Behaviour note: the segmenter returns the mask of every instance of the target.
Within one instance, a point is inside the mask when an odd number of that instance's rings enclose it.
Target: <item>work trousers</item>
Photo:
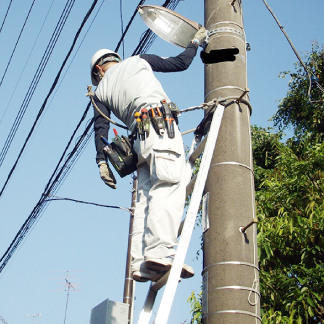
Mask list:
[[[176,253],[174,248],[177,244],[177,235],[183,212],[185,200],[186,185],[185,176],[185,156],[182,138],[179,129],[175,123],[175,138],[171,139],[168,136],[166,130],[163,136],[157,134],[151,124],[150,133],[147,139],[141,141],[137,139],[134,144],[134,149],[138,155],[137,173],[138,175],[138,188],[137,201],[134,216],[131,253],[133,258],[132,267],[132,271],[139,270],[145,270],[144,261],[146,259],[167,257]]]

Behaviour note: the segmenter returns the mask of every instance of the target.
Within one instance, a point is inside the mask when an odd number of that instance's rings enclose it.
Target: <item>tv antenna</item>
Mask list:
[[[37,313],[39,314],[26,314],[26,316],[32,316],[33,317],[32,324],[34,323],[34,318],[36,317],[40,317],[41,315],[41,313]]]
[[[68,305],[70,293],[71,288],[72,290],[73,291],[82,291],[78,289],[81,284],[81,283],[76,282],[72,283],[69,279],[70,279],[69,276],[71,277],[71,275],[69,275],[69,271],[67,271],[63,283],[59,283],[59,284],[63,284],[67,293],[66,306],[65,308],[64,323],[65,324],[66,320]],[[71,270],[74,271],[79,271],[77,270]],[[83,270],[78,270],[81,271]]]

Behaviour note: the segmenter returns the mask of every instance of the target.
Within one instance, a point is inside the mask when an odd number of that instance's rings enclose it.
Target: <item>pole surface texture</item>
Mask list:
[[[239,227],[244,227],[255,218],[253,165],[251,143],[250,118],[250,106],[247,91],[246,52],[246,44],[243,23],[242,0],[205,0],[205,26],[210,32],[209,44],[205,50],[207,54],[213,50],[235,47],[240,50],[234,62],[224,62],[205,65],[205,103],[209,102],[214,99],[221,101],[225,99],[225,109],[204,192],[209,192],[208,207],[209,228],[203,234],[204,245],[203,276],[202,320],[204,324],[255,324],[261,323],[260,312],[259,275],[257,249],[257,231],[255,222],[242,233]]]
[[[137,177],[134,177],[133,180],[132,194],[132,198],[131,207],[133,208],[131,213],[130,216],[129,231],[128,244],[126,262],[125,279],[123,299],[123,303],[128,304],[129,308],[128,323],[132,324],[133,298],[133,288],[134,284],[131,272],[131,263],[132,259],[131,254],[131,249],[132,235],[133,227],[134,213],[134,209],[136,204],[137,196],[137,188],[138,182]]]

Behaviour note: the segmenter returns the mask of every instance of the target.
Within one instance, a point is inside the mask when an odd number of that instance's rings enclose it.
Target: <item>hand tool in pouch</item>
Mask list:
[[[145,108],[144,107],[141,111],[142,115],[142,120],[143,136],[144,141],[149,135],[150,125],[150,121],[148,117],[148,110]]]
[[[166,126],[169,139],[170,138],[174,138],[175,136],[174,125],[174,121],[173,116],[169,107],[165,99],[164,99],[160,101],[164,110],[165,116]]]

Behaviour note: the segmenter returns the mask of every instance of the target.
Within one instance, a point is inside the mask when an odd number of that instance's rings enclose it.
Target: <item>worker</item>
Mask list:
[[[137,136],[133,147],[138,156],[137,170],[138,182],[138,191],[133,224],[131,255],[133,259],[131,268],[134,280],[142,282],[158,280],[161,276],[171,268],[177,243],[177,235],[184,209],[186,185],[184,180],[185,158],[183,143],[179,128],[171,118],[169,122],[172,124],[174,134],[169,134],[168,129],[163,132],[156,130],[152,122],[149,133],[145,137]],[[198,46],[203,44],[207,36],[207,31],[203,26],[198,31],[191,42],[183,52],[174,57],[164,58],[151,54],[142,54],[128,58],[122,61],[118,54],[110,50],[102,49],[95,53],[91,60],[91,78],[93,85],[97,86],[94,98],[95,103],[102,113],[110,117],[111,112],[128,127],[131,132],[135,132],[136,124],[135,113],[141,113],[144,108],[154,115],[162,111],[161,100],[171,102],[153,72],[176,72],[186,70],[191,63],[197,52]],[[97,151],[96,160],[102,180],[111,188],[116,189],[116,180],[107,163],[103,148],[105,144],[100,140],[101,136],[107,137],[110,123],[95,108],[94,113],[95,120],[94,124],[96,149]],[[188,278],[194,275],[193,269],[184,263],[181,274],[181,278]]]

